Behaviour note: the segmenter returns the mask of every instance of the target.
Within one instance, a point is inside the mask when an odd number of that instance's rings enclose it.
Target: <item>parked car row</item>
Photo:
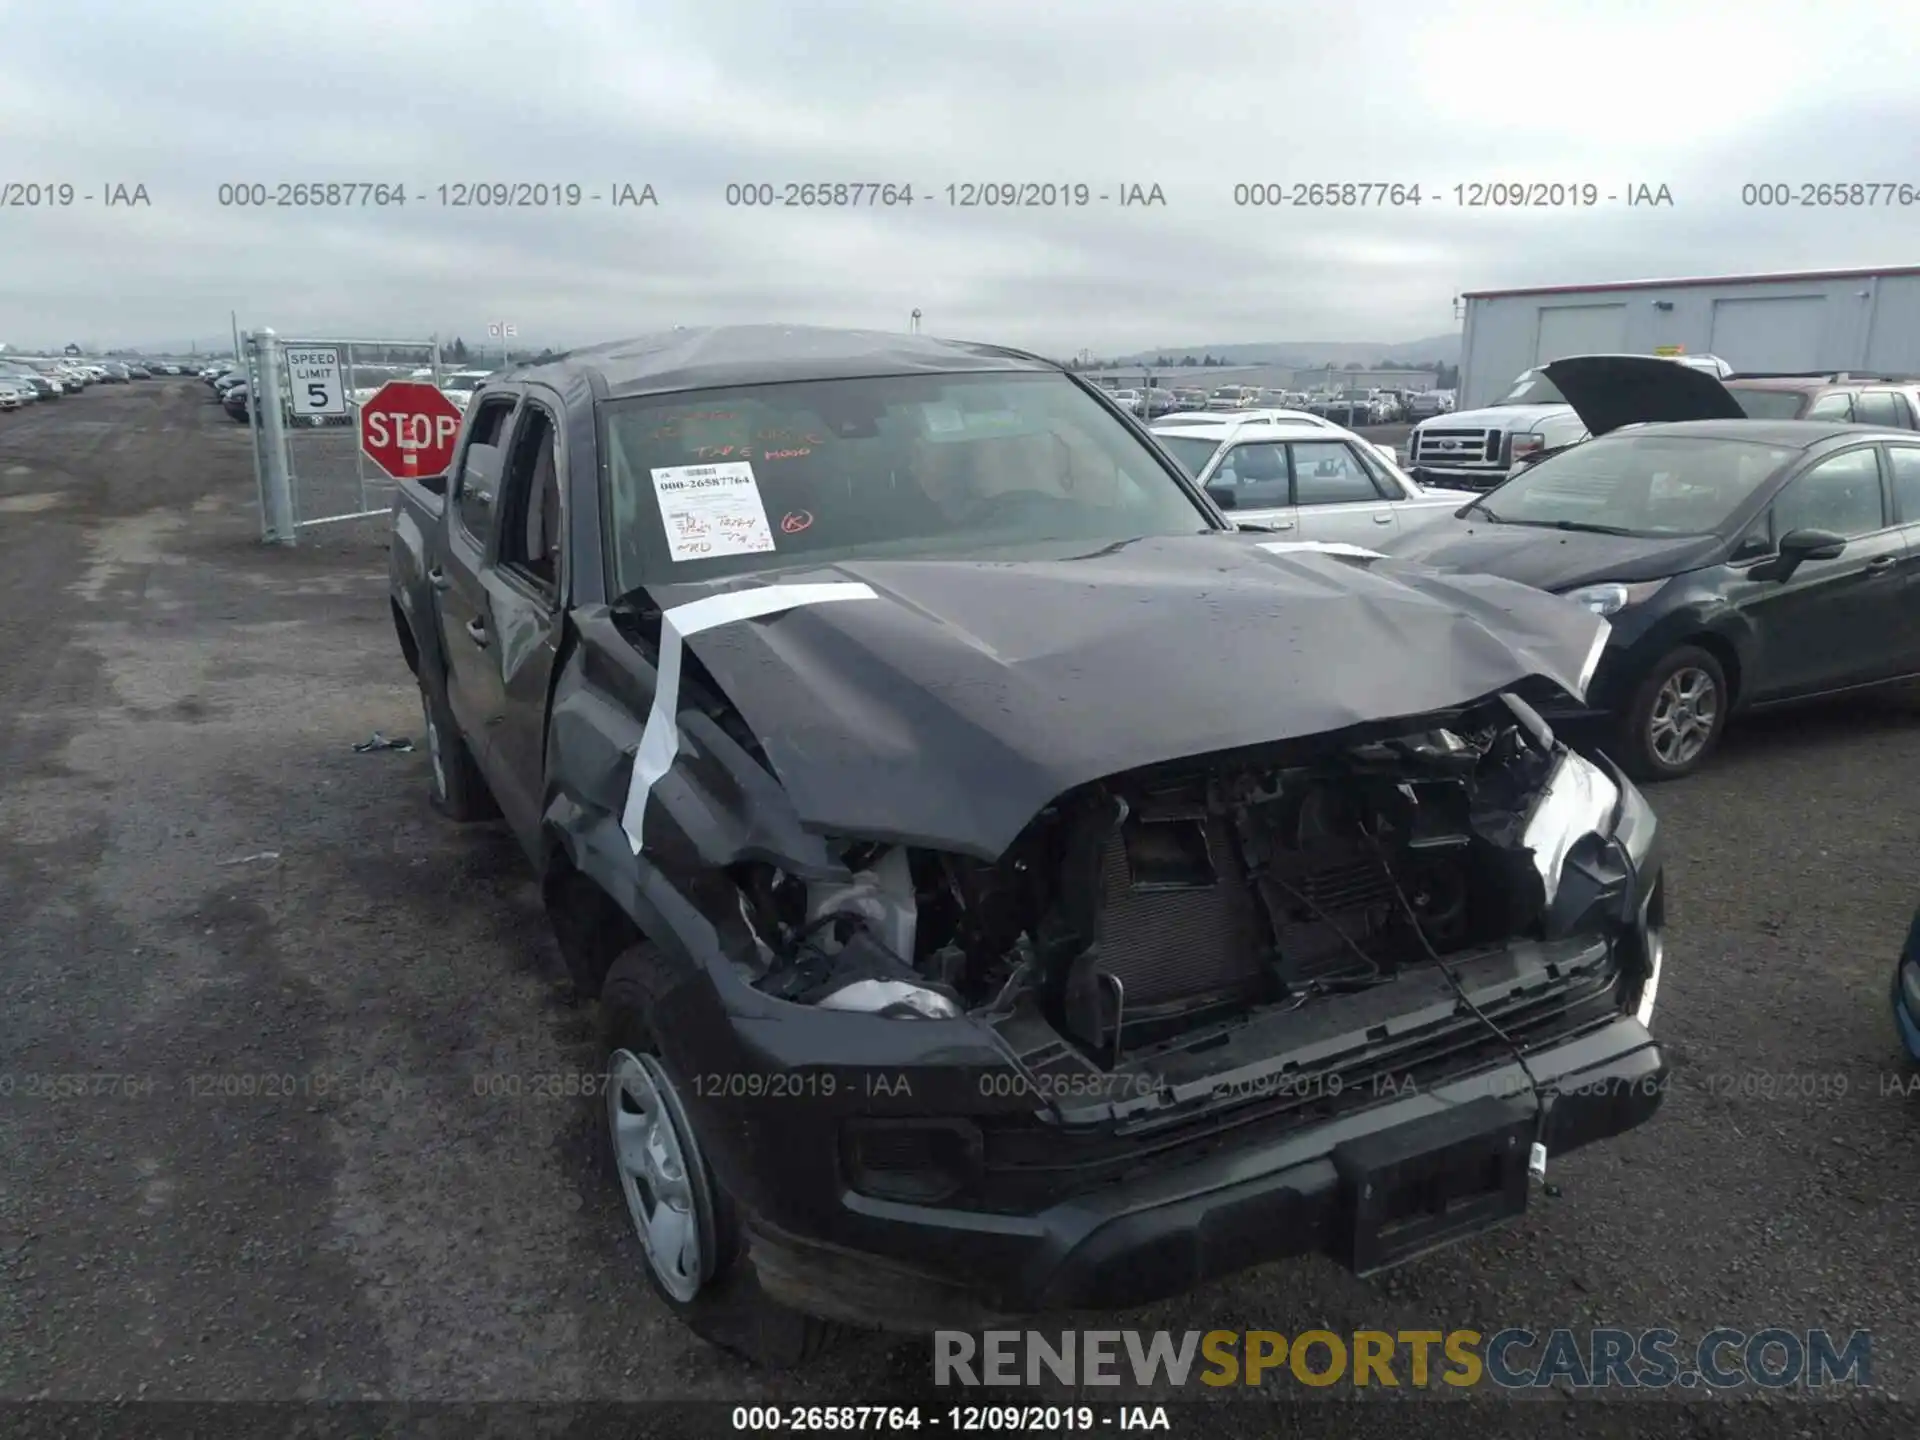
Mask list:
[[[1174,413],[1228,413],[1276,407],[1307,412],[1349,427],[1389,424],[1447,413],[1453,408],[1453,392],[1371,388],[1313,392],[1280,390],[1230,384],[1211,391],[1186,387],[1121,388],[1110,392],[1117,403],[1142,419],[1153,420]]]
[[[61,357],[14,356],[0,354],[0,410],[16,410],[40,401],[61,399],[78,393],[95,384],[123,384],[164,374],[181,374],[179,366]]]
[[[229,416],[242,423],[251,421],[251,392],[245,367],[228,360],[202,369],[198,375],[213,391]],[[391,372],[379,384],[358,386],[348,393],[346,414],[335,416],[295,416],[290,407],[283,409],[283,418],[288,424],[349,426],[356,423],[357,412],[387,381],[403,379],[432,381],[436,372],[431,368],[416,368],[410,372],[391,366]],[[439,389],[464,411],[476,390],[494,372],[481,370],[440,371]]]

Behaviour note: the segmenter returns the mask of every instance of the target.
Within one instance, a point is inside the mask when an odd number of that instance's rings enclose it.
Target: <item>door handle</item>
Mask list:
[[[427,577],[433,588],[438,591],[446,591],[450,586],[451,582],[442,568],[436,566],[428,572]]]
[[[1885,572],[1896,565],[1898,557],[1892,556],[1881,556],[1870,560],[1864,568],[1868,574]]]
[[[1271,523],[1270,528],[1275,531],[1283,531],[1295,529],[1295,522],[1291,520],[1276,520]]]
[[[1385,525],[1394,523],[1394,516],[1390,513],[1376,514],[1372,517],[1375,524]]]
[[[489,639],[485,624],[482,619],[476,618],[467,623],[465,628],[468,636],[476,645],[485,648],[489,643]]]

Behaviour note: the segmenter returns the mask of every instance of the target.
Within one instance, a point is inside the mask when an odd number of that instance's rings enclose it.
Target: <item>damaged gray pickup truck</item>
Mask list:
[[[449,475],[401,486],[392,551],[393,620],[424,705],[436,806],[457,820],[503,816],[537,870],[566,966],[606,1022],[605,1146],[657,1295],[704,1336],[770,1366],[799,1364],[842,1322],[920,1330],[1154,1301],[1248,1266],[1319,1251],[1367,1275],[1519,1216],[1547,1159],[1643,1122],[1661,1103],[1667,1064],[1649,1034],[1666,922],[1654,816],[1625,777],[1558,744],[1532,702],[1583,690],[1608,628],[1583,607],[1529,588],[1237,531],[1134,420],[1060,366],[1016,351],[910,336],[746,326],[671,334],[584,351],[491,378],[473,396]]]

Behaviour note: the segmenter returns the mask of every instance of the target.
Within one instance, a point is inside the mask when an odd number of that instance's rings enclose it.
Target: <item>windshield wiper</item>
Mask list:
[[[1567,531],[1604,534],[1619,536],[1635,536],[1641,533],[1630,528],[1562,519],[1546,523],[1552,528]]]

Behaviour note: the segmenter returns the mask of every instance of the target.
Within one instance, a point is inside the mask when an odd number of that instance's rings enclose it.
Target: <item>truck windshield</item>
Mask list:
[[[1496,406],[1551,404],[1566,404],[1565,398],[1545,375],[1536,369],[1527,371],[1520,376],[1506,395],[1496,402]]]
[[[1149,448],[1066,376],[1047,372],[899,376],[774,384],[612,401],[602,406],[618,592],[790,566],[869,558],[959,557],[1022,542],[1052,540],[1107,544],[1148,536],[1197,533],[1217,528]]]

